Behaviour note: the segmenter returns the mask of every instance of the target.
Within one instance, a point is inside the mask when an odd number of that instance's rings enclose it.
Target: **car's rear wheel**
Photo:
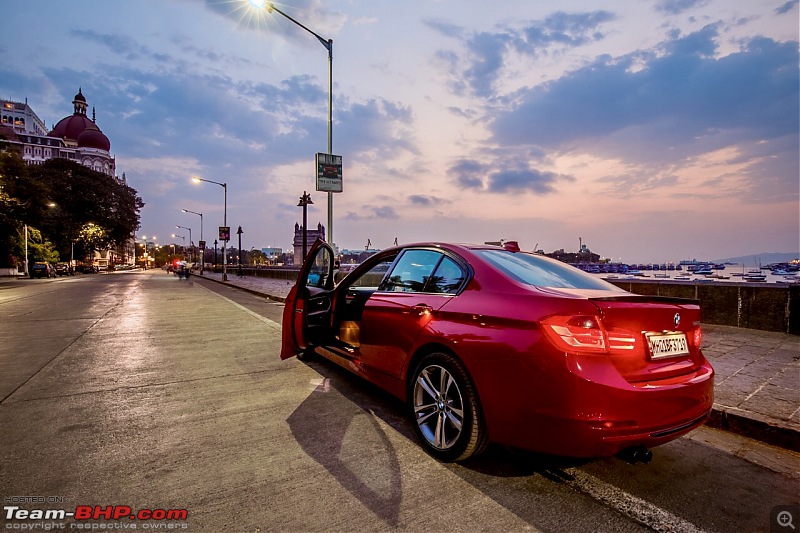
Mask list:
[[[450,353],[433,353],[424,357],[419,363],[411,376],[408,386],[409,390],[409,406],[414,424],[414,428],[428,453],[440,460],[447,462],[464,460],[480,453],[486,448],[487,438],[478,395],[474,385],[462,363]]]

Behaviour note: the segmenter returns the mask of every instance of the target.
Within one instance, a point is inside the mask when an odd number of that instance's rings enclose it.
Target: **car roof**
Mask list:
[[[402,249],[416,247],[416,248],[423,247],[444,248],[451,249],[474,250],[486,249],[499,250],[504,250],[504,248],[499,246],[483,244],[461,243],[456,243],[437,241],[420,241],[422,242],[407,243],[385,249],[381,251],[396,249],[398,250]]]

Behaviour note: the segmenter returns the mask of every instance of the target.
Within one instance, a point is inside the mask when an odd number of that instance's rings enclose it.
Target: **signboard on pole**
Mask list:
[[[219,227],[219,239],[225,241],[229,241],[230,239],[230,227]]]
[[[206,247],[206,241],[202,240],[200,240],[199,243],[199,248],[204,250]]]
[[[342,175],[342,156],[322,153],[317,153],[315,158],[316,166],[316,190],[326,192],[343,192]]]

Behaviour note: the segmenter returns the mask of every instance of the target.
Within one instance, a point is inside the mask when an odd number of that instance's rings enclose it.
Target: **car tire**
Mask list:
[[[408,407],[414,429],[424,448],[430,455],[443,462],[462,461],[479,454],[485,449],[488,441],[485,424],[482,415],[480,402],[475,385],[461,362],[451,353],[438,352],[427,355],[421,359],[411,375],[408,384]]]

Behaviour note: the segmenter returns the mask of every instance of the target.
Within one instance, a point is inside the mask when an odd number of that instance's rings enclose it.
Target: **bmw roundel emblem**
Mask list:
[[[674,317],[674,326],[677,328],[680,324],[680,314],[678,313],[676,313]]]

